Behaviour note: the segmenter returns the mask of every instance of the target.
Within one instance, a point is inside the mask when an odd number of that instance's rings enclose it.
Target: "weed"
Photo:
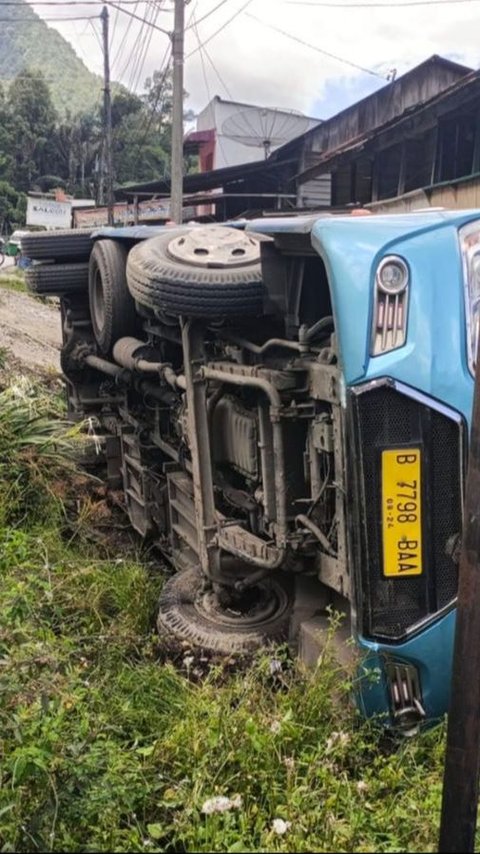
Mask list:
[[[52,499],[51,481],[63,474],[68,466],[68,456],[72,450],[72,432],[67,423],[60,420],[52,405],[53,397],[39,394],[29,381],[21,380],[0,393],[0,478],[2,482],[3,499],[0,505],[0,523],[6,524],[17,521],[22,515],[31,519],[42,517],[47,509],[52,510]]]
[[[3,289],[23,293],[27,292],[24,275],[21,271],[15,271],[15,272],[0,275],[0,290]]]
[[[195,658],[185,649],[186,675],[167,661],[152,630],[162,578],[157,568],[143,564],[131,548],[92,545],[85,529],[95,523],[95,484],[73,513],[67,480],[59,503],[55,480],[65,463],[57,454],[65,439],[65,425],[49,421],[51,403],[31,390],[10,391],[0,398],[0,458],[8,460],[0,470],[0,846],[3,851],[153,851],[172,852],[193,851],[427,851],[436,848],[444,738],[442,726],[385,752],[375,725],[361,720],[349,701],[350,686],[328,646],[314,673],[306,673],[281,650],[258,656],[240,668],[219,660],[204,668],[202,678],[193,681],[189,670]]]

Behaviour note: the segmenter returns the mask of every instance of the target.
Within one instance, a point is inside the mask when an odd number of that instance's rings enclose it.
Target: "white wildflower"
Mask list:
[[[368,785],[365,781],[361,780],[357,782],[357,791],[361,794],[365,794],[368,790]]]
[[[269,663],[269,667],[270,673],[273,676],[277,674],[282,671],[282,663],[280,660],[276,659],[271,659]]]
[[[87,433],[93,440],[96,454],[99,455],[102,450],[102,442],[99,436],[96,431],[95,426],[94,419],[90,416],[87,421]]]
[[[230,811],[234,809],[240,809],[242,806],[242,799],[240,795],[235,795],[232,799],[225,796],[216,796],[205,801],[202,807],[201,812],[206,815],[211,815],[217,813],[222,813]]]
[[[195,662],[194,656],[185,656],[183,660],[183,663],[186,668],[186,669],[190,669],[191,665]]]
[[[277,835],[281,836],[287,833],[291,826],[291,822],[279,818],[275,818],[273,822],[272,827],[273,832]]]
[[[295,766],[295,762],[294,758],[290,757],[286,757],[282,760],[285,766],[288,770],[293,770]]]
[[[350,735],[345,732],[333,732],[331,736],[327,739],[326,744],[326,750],[329,751],[337,744],[341,747],[345,747],[350,741]]]
[[[278,720],[274,720],[271,724],[270,726],[270,730],[272,734],[276,735],[280,733],[281,731],[281,724]]]

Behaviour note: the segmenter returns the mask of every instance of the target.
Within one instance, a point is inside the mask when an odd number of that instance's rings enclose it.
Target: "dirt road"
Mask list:
[[[53,303],[45,303],[27,294],[10,290],[2,285],[3,271],[0,277],[0,347],[6,349],[17,364],[23,365],[29,369],[60,371],[59,352],[61,341],[60,319],[58,307]]]

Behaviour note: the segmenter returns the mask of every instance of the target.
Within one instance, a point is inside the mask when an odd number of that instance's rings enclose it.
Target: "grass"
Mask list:
[[[107,537],[116,521],[97,483],[77,476],[70,462],[72,436],[58,418],[57,402],[21,384],[0,394],[0,490],[0,846],[2,851],[119,851],[205,852],[210,851],[430,851],[436,849],[444,744],[444,726],[394,745],[373,726],[361,720],[349,702],[350,685],[327,651],[314,673],[307,674],[280,650],[275,653],[283,668],[272,667],[272,653],[240,665],[232,661],[206,662],[185,648],[174,663],[168,661],[153,630],[162,574],[151,555],[138,554],[135,545]],[[95,518],[100,535],[92,542],[90,525],[81,522]]]
[[[27,291],[25,282],[24,273],[20,270],[15,269],[7,273],[3,273],[0,267],[0,290],[3,289],[17,292],[26,293]]]

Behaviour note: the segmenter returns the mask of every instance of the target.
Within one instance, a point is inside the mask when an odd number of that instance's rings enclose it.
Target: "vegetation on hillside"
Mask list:
[[[55,109],[48,83],[38,72],[26,70],[15,78],[5,91],[0,87],[0,234],[10,231],[24,221],[27,191],[47,192],[59,187],[76,196],[102,201],[101,168],[105,148],[101,108],[60,119]],[[157,73],[146,81],[144,94],[139,97],[122,90],[114,96],[112,106],[114,179],[117,185],[135,181],[145,181],[168,176],[170,166],[170,137],[172,102],[171,76]]]
[[[103,109],[103,82],[86,68],[67,41],[58,33],[47,26],[24,0],[19,0],[18,4],[2,7],[2,21],[0,25],[0,236],[25,223],[26,195],[28,191],[48,192],[58,187],[77,197],[90,198],[101,204],[105,203],[103,182],[104,144]],[[170,138],[172,103],[171,74],[156,72],[145,81],[144,92],[137,96],[114,83],[112,107],[114,184],[119,185],[168,177],[170,166]]]
[[[15,5],[0,4],[2,21],[0,25],[0,80],[8,81],[30,69],[37,69],[50,83],[52,98],[55,109],[61,114],[89,111],[100,103],[102,96],[102,79],[89,71],[72,47],[60,34],[41,19],[25,0],[19,0]]]
[[[405,742],[394,743],[359,718],[349,701],[351,684],[326,650],[314,673],[307,674],[280,650],[249,662],[209,661],[185,647],[168,660],[154,633],[154,620],[162,573],[155,554],[141,554],[129,536],[123,516],[117,519],[97,481],[78,474],[72,465],[72,437],[63,421],[58,396],[18,382],[0,393],[0,846],[2,851],[157,851],[161,852],[226,851],[424,851],[436,849],[444,742],[442,726]]]

